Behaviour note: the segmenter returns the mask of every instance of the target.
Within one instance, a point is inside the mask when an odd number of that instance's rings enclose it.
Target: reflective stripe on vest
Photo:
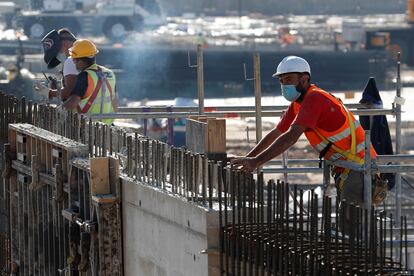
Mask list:
[[[313,129],[308,129],[304,132],[307,138],[313,148],[320,153],[331,141],[332,145],[325,155],[324,158],[331,161],[335,161],[340,159],[361,164],[363,163],[365,152],[365,133],[359,122],[354,117],[352,113],[347,110],[340,100],[315,86],[311,86],[307,93],[319,93],[333,102],[339,109],[345,117],[343,125],[334,131],[329,131],[329,132],[319,128]],[[299,112],[300,104],[295,102],[293,107],[296,115]],[[371,146],[371,153],[373,158],[377,157],[375,151]]]
[[[116,82],[115,77],[112,71],[102,66],[94,64],[85,70],[88,74],[88,88],[84,98],[82,99],[77,108],[79,113],[95,114],[114,113],[113,103],[112,103],[115,98],[114,89]],[[110,125],[113,121],[113,119],[106,119],[101,121]],[[110,78],[106,77],[110,76]]]

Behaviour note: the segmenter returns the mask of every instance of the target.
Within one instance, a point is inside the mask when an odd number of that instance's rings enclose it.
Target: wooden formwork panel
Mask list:
[[[70,240],[70,255],[69,259],[75,263],[81,272],[96,275],[119,275],[123,275],[122,258],[121,215],[119,189],[119,162],[117,159],[104,157],[86,159],[82,158],[77,158],[72,161],[69,180],[69,189],[71,205],[71,209],[66,211],[66,217],[71,221],[77,222],[70,225],[77,235],[71,235]]]
[[[186,122],[186,144],[187,148],[193,152],[205,154],[211,159],[218,160],[225,159],[226,149],[226,123],[225,119],[220,119],[203,116],[193,116],[188,118]]]
[[[9,127],[9,141],[12,153],[16,155],[16,160],[30,168],[32,172],[41,173],[52,176],[56,175],[55,167],[58,163],[62,164],[63,178],[67,179],[69,168],[70,160],[78,156],[88,156],[88,146],[64,137],[34,126],[29,124],[11,124]],[[34,179],[38,175],[33,175]]]
[[[69,205],[69,198],[67,181],[70,167],[70,160],[78,156],[88,156],[88,150],[87,146],[28,124],[10,124],[9,129],[9,143],[5,148],[6,163],[4,177],[8,180],[11,197],[9,209],[11,213],[11,259],[13,272],[17,272],[21,275],[55,275],[60,271],[67,271],[67,258],[69,254],[69,237],[70,223],[62,217],[62,213]]]

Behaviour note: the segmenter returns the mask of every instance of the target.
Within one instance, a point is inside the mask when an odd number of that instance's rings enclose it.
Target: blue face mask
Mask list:
[[[59,52],[56,57],[56,59],[60,61],[62,63],[66,61],[67,57],[65,53]]]
[[[285,99],[291,102],[292,102],[298,99],[301,94],[299,91],[298,92],[295,85],[283,85],[282,83],[281,88],[282,94]]]

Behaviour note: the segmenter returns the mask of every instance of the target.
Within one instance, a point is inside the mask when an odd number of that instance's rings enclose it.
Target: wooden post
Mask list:
[[[99,195],[108,194],[110,193],[109,172],[109,161],[107,157],[98,157],[96,158],[90,158],[90,180],[91,194],[92,196]]]

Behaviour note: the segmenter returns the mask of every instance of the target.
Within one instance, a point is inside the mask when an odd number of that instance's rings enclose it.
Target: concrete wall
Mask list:
[[[187,202],[182,199],[151,187],[134,183],[122,178],[122,195],[124,262],[124,275],[129,276],[196,276],[218,275],[218,254],[199,254],[210,246],[218,248],[218,213]],[[212,237],[209,241],[208,237]]]

